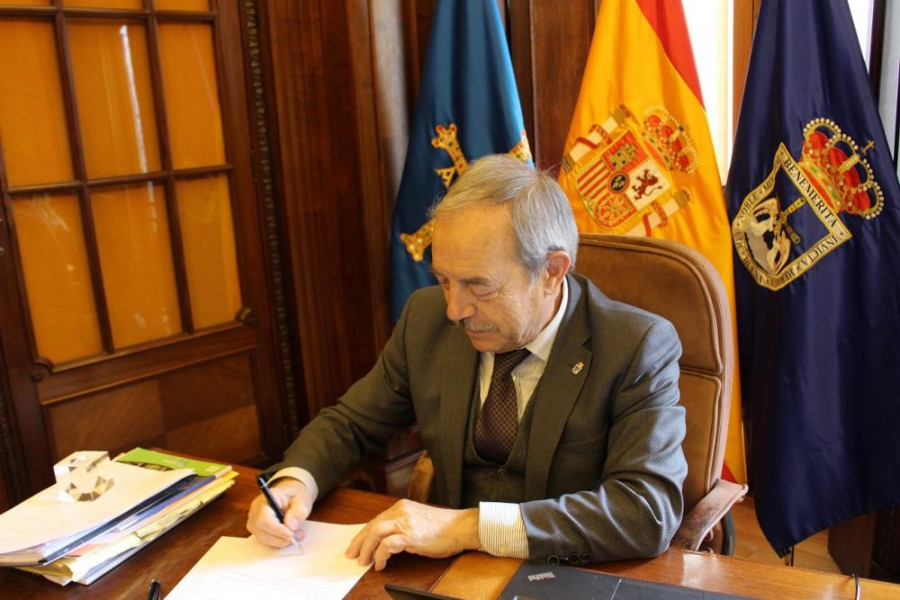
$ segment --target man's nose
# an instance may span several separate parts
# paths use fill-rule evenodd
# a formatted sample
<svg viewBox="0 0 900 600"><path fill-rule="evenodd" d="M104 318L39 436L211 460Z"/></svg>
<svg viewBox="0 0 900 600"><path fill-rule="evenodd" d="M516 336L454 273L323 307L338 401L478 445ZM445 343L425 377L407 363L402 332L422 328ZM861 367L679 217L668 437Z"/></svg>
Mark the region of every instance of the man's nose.
<svg viewBox="0 0 900 600"><path fill-rule="evenodd" d="M448 319L455 322L459 322L474 315L476 311L471 294L463 287L450 286L445 293L445 297L447 305L447 315Z"/></svg>

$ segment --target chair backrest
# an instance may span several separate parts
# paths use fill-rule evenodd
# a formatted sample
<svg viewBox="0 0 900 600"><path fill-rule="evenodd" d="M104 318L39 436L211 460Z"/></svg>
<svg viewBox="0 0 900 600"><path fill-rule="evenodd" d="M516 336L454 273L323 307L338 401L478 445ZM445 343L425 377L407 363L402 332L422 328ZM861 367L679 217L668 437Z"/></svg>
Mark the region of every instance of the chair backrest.
<svg viewBox="0 0 900 600"><path fill-rule="evenodd" d="M685 512L690 511L721 476L727 432L734 360L731 321L727 296L721 280L711 263L696 251L680 243L651 238L596 234L582 234L579 246L576 271L588 277L609 297L644 309L668 319L676 327L683 349L680 380L681 404L686 407L687 432L683 447L689 470L684 486Z"/></svg>

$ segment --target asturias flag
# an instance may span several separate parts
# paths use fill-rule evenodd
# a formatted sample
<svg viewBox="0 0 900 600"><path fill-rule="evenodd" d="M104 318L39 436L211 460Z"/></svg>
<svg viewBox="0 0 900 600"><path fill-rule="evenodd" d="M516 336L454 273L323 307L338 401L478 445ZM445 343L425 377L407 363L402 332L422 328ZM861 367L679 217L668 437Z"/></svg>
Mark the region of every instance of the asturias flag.
<svg viewBox="0 0 900 600"><path fill-rule="evenodd" d="M602 2L575 110L569 130L560 182L570 199L580 231L659 237L680 242L699 250L714 266L724 282L734 316L733 260L729 225L719 174L684 15L680 0L612 0ZM746 474L739 380L736 360L725 463L735 481L746 482Z"/></svg>
<svg viewBox="0 0 900 600"><path fill-rule="evenodd" d="M528 162L531 158L508 47L496 2L484 0L439 0L434 14L404 170L394 211L390 243L392 277L391 296L391 319L397 320L408 297L417 288L435 283L430 267L431 226L426 212L447 190L454 180L467 166L469 161L487 154L510 153Z"/></svg>
<svg viewBox="0 0 900 600"><path fill-rule="evenodd" d="M897 381L900 340L900 190L846 0L763 0L756 30L727 189L728 206L736 252L736 279L744 397L751 424L751 483L760 526L774 549L781 551L832 524L874 510L900 504L900 397Z"/></svg>

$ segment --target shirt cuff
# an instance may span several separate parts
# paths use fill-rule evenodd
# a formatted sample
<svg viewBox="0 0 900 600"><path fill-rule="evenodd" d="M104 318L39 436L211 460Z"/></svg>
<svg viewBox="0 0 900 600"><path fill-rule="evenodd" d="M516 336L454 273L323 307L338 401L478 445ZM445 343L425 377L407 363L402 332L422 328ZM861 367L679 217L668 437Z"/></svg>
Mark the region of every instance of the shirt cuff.
<svg viewBox="0 0 900 600"><path fill-rule="evenodd" d="M306 486L311 491L314 500L318 498L318 488L315 479L309 471L298 467L285 467L276 472L269 480L269 483L275 482L278 479L286 477L292 478L298 480Z"/></svg>
<svg viewBox="0 0 900 600"><path fill-rule="evenodd" d="M514 503L488 502L480 502L479 507L479 520L478 529L482 550L492 555L501 557L528 558L528 544L526 532L519 505Z"/></svg>

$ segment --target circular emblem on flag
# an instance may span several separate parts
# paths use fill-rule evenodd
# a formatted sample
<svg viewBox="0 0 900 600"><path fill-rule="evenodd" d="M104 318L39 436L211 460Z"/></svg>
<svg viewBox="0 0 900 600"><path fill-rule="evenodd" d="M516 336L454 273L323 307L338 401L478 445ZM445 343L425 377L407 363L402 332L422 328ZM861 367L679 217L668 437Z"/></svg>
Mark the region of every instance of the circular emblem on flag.
<svg viewBox="0 0 900 600"><path fill-rule="evenodd" d="M619 193L628 186L629 182L629 178L627 174L623 172L619 172L612 175L609 182L609 190L615 193Z"/></svg>

